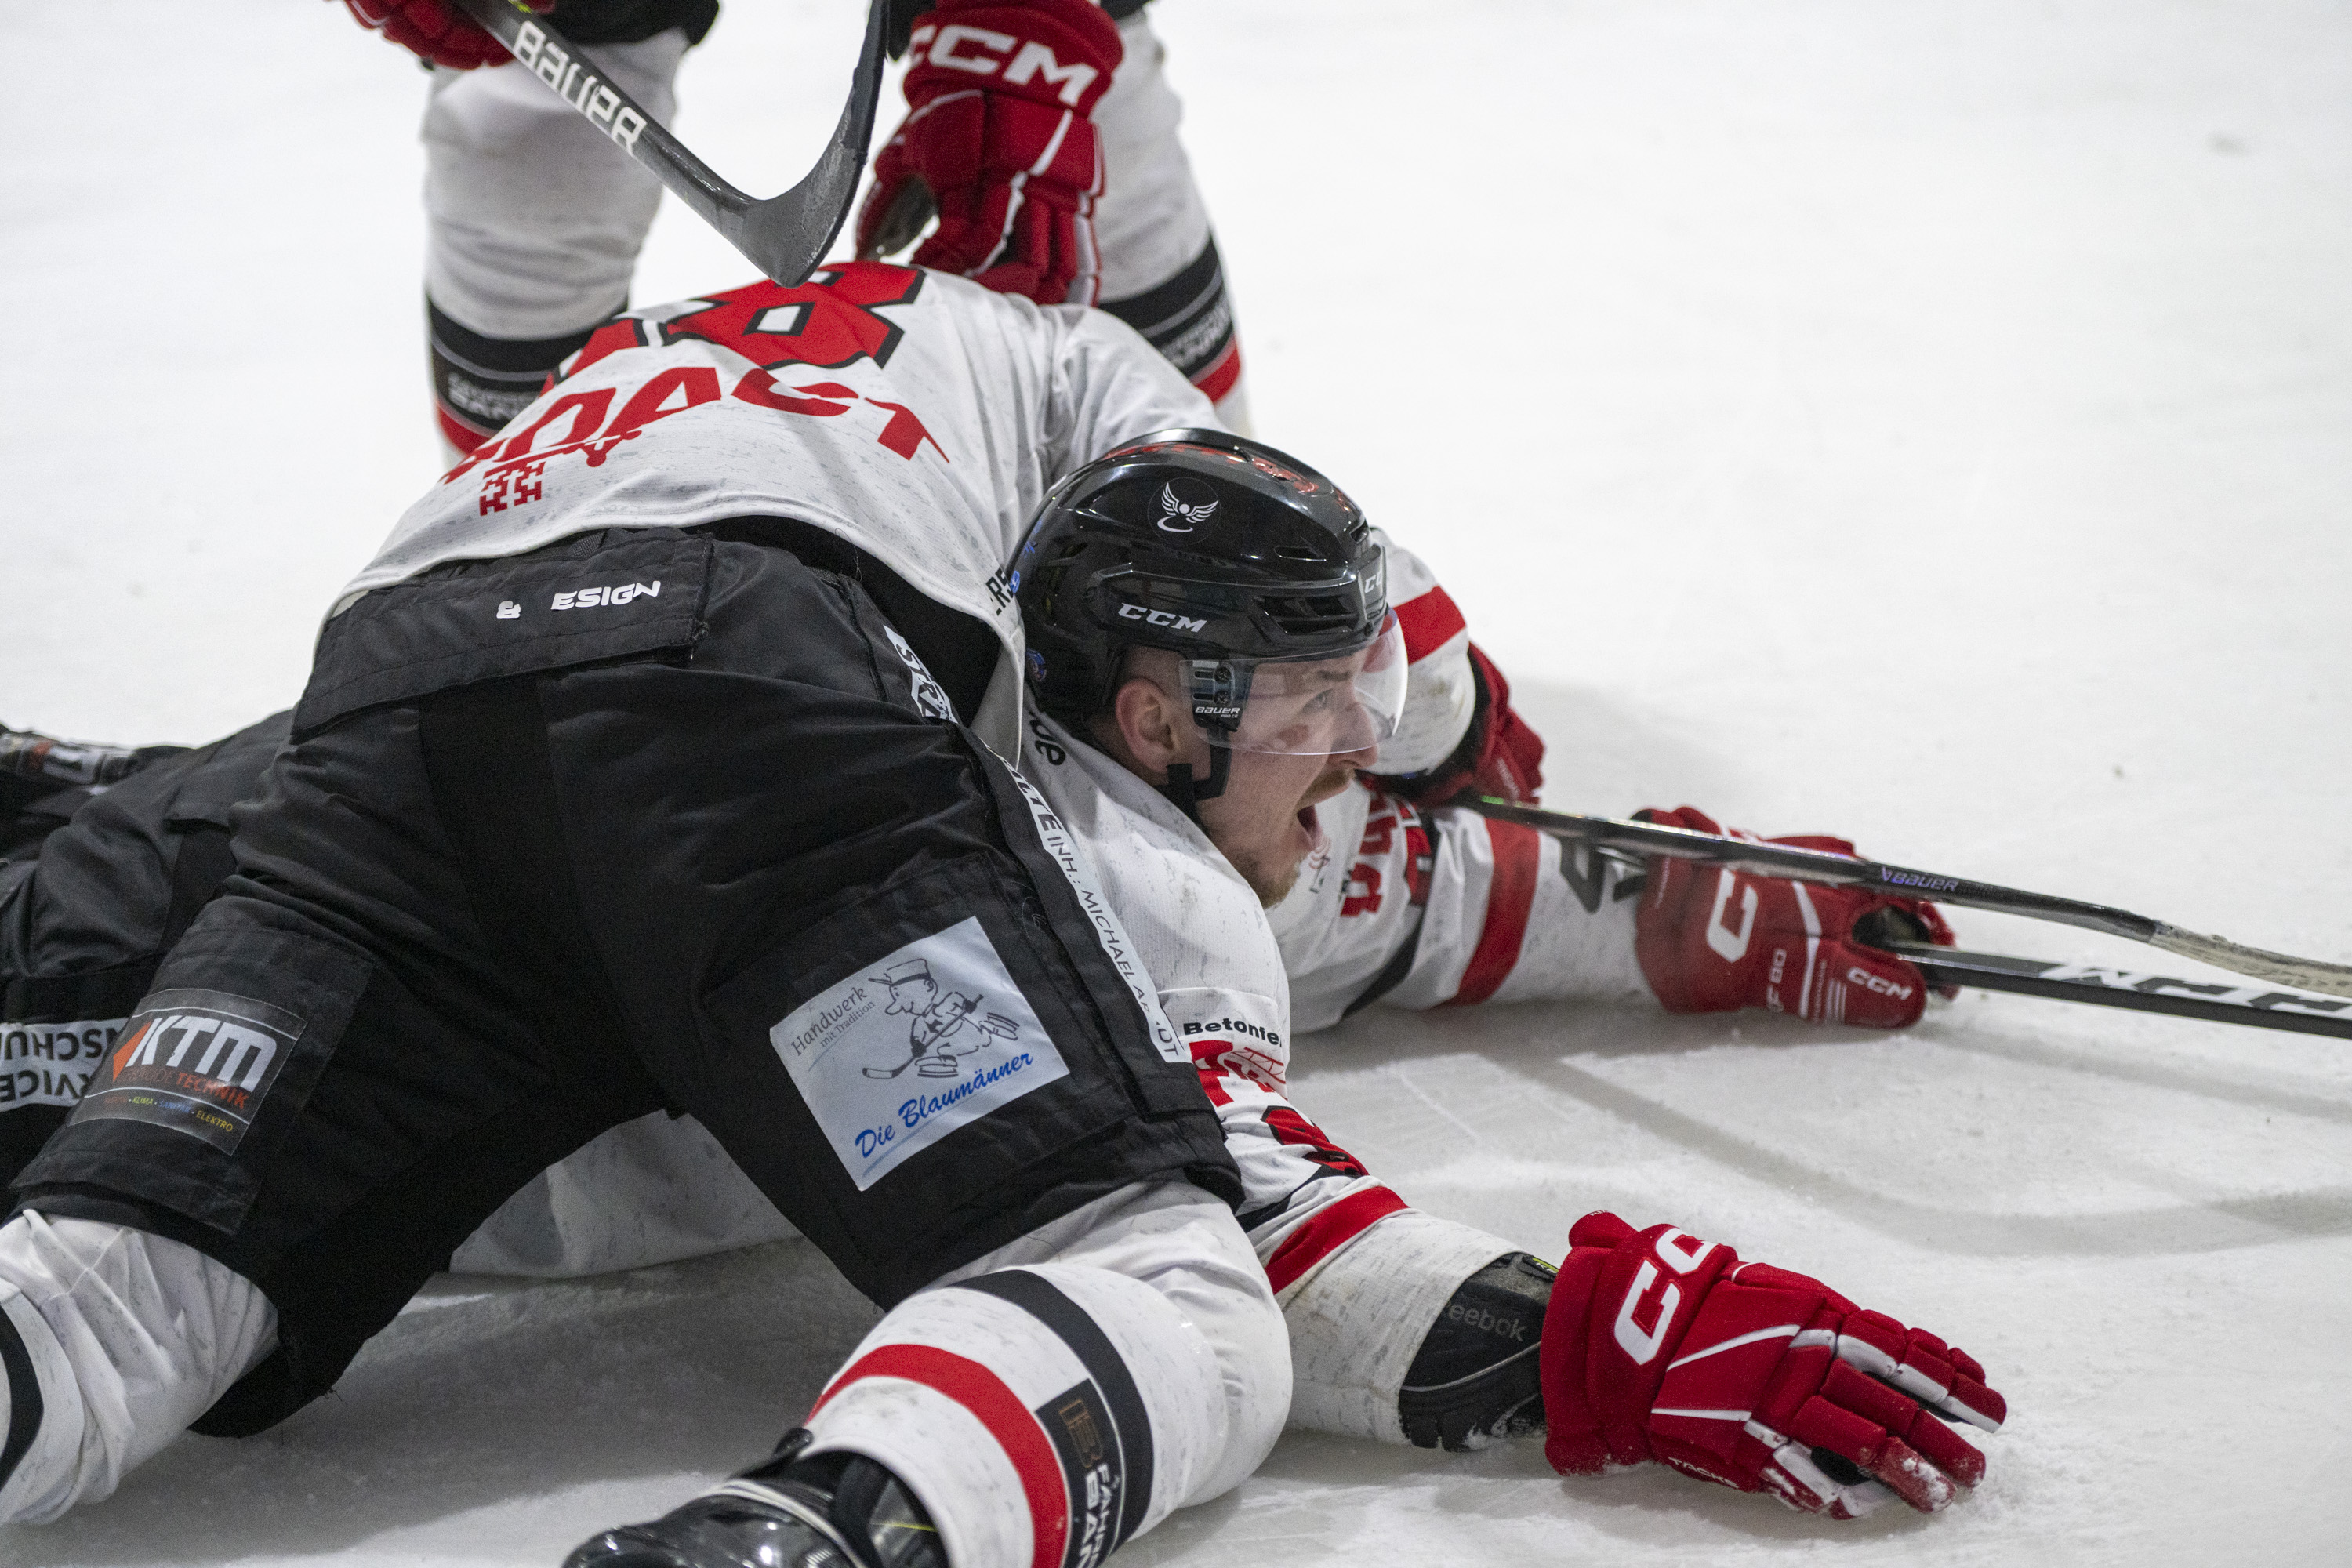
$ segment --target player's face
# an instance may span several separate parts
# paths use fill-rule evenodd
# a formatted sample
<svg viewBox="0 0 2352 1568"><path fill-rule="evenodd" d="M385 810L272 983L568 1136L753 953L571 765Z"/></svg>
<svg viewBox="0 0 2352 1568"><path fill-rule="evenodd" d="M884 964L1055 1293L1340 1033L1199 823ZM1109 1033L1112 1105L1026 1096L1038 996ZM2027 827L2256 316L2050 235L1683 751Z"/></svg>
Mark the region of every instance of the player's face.
<svg viewBox="0 0 2352 1568"><path fill-rule="evenodd" d="M1198 804L1202 823L1212 840L1265 904L1276 903L1295 884L1302 863L1319 843L1313 807L1348 787L1358 769L1370 765L1378 748L1369 744L1341 752L1225 751L1228 773L1223 792ZM1205 781L1211 774L1211 749L1185 703L1173 695L1180 679L1176 657L1155 650L1136 650L1129 661L1130 677L1115 703L1116 718L1097 731L1126 765L1155 783L1164 783L1170 763L1189 762L1196 780ZM1339 659L1323 671L1297 666L1297 678L1279 699L1280 712L1261 706L1261 694L1253 694L1253 709L1286 729L1309 726L1343 738L1364 731L1347 711L1355 701L1351 681L1359 660Z"/></svg>
<svg viewBox="0 0 2352 1568"><path fill-rule="evenodd" d="M1199 803L1200 816L1209 836L1266 906L1276 904L1292 889L1305 860L1321 842L1313 806L1349 787L1357 769L1370 765L1376 748L1367 747L1355 752L1325 755L1232 752L1227 784L1222 795ZM1206 745L1195 770L1205 773Z"/></svg>

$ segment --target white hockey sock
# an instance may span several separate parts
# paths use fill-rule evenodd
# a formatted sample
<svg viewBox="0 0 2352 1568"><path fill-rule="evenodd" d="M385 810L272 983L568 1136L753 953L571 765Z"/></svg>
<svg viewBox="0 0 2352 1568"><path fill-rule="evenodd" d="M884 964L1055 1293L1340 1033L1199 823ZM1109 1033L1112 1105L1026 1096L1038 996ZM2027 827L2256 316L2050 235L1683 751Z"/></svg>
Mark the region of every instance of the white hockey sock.
<svg viewBox="0 0 2352 1568"><path fill-rule="evenodd" d="M468 71L436 70L422 133L427 151L425 273L433 385L440 430L453 462L534 400L550 373L602 321L626 303L635 262L659 204L660 184L520 64ZM598 59L611 77L660 121L673 116L675 74L688 46L684 31L674 28L642 41L598 47Z"/></svg>
<svg viewBox="0 0 2352 1568"><path fill-rule="evenodd" d="M1104 160L1104 190L1097 204L1095 223L1102 266L1100 299L1121 300L1147 292L1166 282L1197 257L1210 238L1211 222L1178 134L1182 105L1163 75L1164 49L1142 11L1119 23L1125 57L1094 113Z"/></svg>
<svg viewBox="0 0 2352 1568"><path fill-rule="evenodd" d="M428 153L426 291L438 308L475 332L517 341L551 339L591 326L626 295L635 259L659 202L660 184L521 65L511 63L467 72L436 70L422 133ZM599 65L658 121L670 121L675 106L674 78L688 44L682 30L672 29L642 41L597 47Z"/></svg>
<svg viewBox="0 0 2352 1568"><path fill-rule="evenodd" d="M1192 1187L1165 1185L1116 1193L902 1302L866 1338L810 1415L814 1454L846 1449L886 1465L932 1517L952 1563L1090 1564L1178 1508L1222 1493L1252 1471L1278 1436L1289 1393L1286 1341L1262 1272L1226 1208Z"/></svg>
<svg viewBox="0 0 2352 1568"><path fill-rule="evenodd" d="M1151 29L1147 13L1139 12L1119 23L1125 57L1093 115L1103 145L1104 189L1094 208L1102 306L1137 328L1210 397L1228 427L1247 434L1249 419L1234 318L1208 214L1178 133L1182 104L1163 74L1165 48Z"/></svg>
<svg viewBox="0 0 2352 1568"><path fill-rule="evenodd" d="M39 1415L15 1471L0 1488L0 1522L41 1522L57 1518L78 1501L109 1496L125 1473L172 1441L275 1344L276 1314L257 1286L181 1242L108 1224L26 1213L0 1226L0 1301L38 1388ZM16 1401L11 1394L8 1447L16 1447Z"/></svg>
<svg viewBox="0 0 2352 1568"><path fill-rule="evenodd" d="M1496 1237L1410 1208L1390 1213L1285 1290L1281 1298L1293 1351L1296 1382L1289 1419L1297 1426L1392 1443L1407 1442L1400 1411L1400 1394L1417 1351L1463 1281L1496 1258L1518 1250Z"/></svg>

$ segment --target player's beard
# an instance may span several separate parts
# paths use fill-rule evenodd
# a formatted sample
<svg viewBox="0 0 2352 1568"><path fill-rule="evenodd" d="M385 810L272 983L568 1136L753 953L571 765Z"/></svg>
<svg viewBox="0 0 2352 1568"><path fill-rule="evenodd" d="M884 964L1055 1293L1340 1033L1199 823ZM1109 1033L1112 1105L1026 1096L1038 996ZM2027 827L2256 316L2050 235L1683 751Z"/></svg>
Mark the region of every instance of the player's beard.
<svg viewBox="0 0 2352 1568"><path fill-rule="evenodd" d="M1294 819L1297 823L1301 842L1278 853L1259 853L1236 857L1228 849L1226 858L1267 909L1282 902L1295 888L1307 863L1324 841L1315 810L1316 805L1343 791L1352 780L1355 770L1349 766L1326 769L1303 795Z"/></svg>
<svg viewBox="0 0 2352 1568"><path fill-rule="evenodd" d="M1245 868L1240 868L1244 879L1260 900L1262 907L1271 909L1282 902L1295 888L1305 862L1305 857L1269 875Z"/></svg>

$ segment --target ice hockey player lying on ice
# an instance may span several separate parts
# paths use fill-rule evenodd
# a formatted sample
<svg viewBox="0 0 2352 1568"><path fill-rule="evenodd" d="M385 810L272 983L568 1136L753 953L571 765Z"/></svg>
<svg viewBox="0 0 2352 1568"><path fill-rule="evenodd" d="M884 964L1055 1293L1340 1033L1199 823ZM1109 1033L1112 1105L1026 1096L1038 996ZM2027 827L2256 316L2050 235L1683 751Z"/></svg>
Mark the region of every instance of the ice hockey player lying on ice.
<svg viewBox="0 0 2352 1568"><path fill-rule="evenodd" d="M1990 1426L2000 1412L1971 1362L1823 1289L1671 1230L1588 1217L1557 1287L1504 1243L1403 1210L1280 1102L1285 978L1260 906L1313 846L1299 815L1393 738L1402 664L1379 541L1318 476L1210 434L1076 470L998 595L988 583L1055 476L1204 405L1129 332L1086 312L1039 311L950 279L868 266L795 291L757 288L619 323L503 438L418 504L326 634L289 749L236 825L239 868L168 956L65 1127L25 1172L0 1247L11 1404L0 1515L51 1517L191 1426L255 1431L310 1399L509 1190L600 1129L671 1104L694 1113L766 1196L890 1310L788 1447L748 1480L584 1551L581 1562L748 1563L751 1539L883 1541L893 1561L1079 1561L1248 1472L1289 1406L1290 1340L1335 1393L1321 1423L1396 1436L1401 1373L1469 1275L1526 1331L1547 1293L1543 1398L1555 1459L1571 1471L1649 1458L1842 1513L1895 1492L1933 1508L1980 1462L1893 1384ZM1065 752L1032 793L977 742L1014 749L1019 597L1037 632L1038 738ZM1294 515L1276 581L1224 582L1218 509L1266 528L1268 488ZM1151 596L1188 582L1226 600L1225 641L1126 656L1113 647L1205 631ZM1072 831L1090 839L1118 907L1135 910L1153 987L1084 870ZM1124 497L1132 595L1077 503ZM1461 1432L1507 1420L1523 1394L1465 1413L1438 1390L1427 1424ZM1531 1360L1464 1344L1471 1381L1501 1389ZM1102 1443L1086 1467L1054 1442L1074 1405ZM70 856L14 883L29 921ZM1421 1312L1410 1337L1365 1331L1381 1304ZM139 776L89 809L136 808ZM1265 1269L1289 1270L1287 1333ZM1055 637L1098 647L1092 676Z"/></svg>

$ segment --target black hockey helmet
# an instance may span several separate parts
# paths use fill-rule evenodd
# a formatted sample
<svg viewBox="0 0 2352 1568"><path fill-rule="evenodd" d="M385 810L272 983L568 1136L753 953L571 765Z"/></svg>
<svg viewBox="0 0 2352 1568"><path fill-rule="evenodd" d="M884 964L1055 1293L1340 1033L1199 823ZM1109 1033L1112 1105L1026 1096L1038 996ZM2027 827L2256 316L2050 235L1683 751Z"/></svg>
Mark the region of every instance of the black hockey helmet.
<svg viewBox="0 0 2352 1568"><path fill-rule="evenodd" d="M1386 737L1402 704L1405 661L1387 602L1383 554L1359 509L1325 476L1271 447L1219 430L1183 427L1149 435L1074 471L1052 489L1013 561L1010 582L1026 626L1028 683L1041 710L1077 728L1109 702L1129 646L1167 648L1187 660L1193 717L1213 745L1248 750L1349 751ZM1253 730L1252 694L1265 701L1283 687L1283 666L1364 654L1357 659L1355 716L1368 732L1290 745Z"/></svg>

